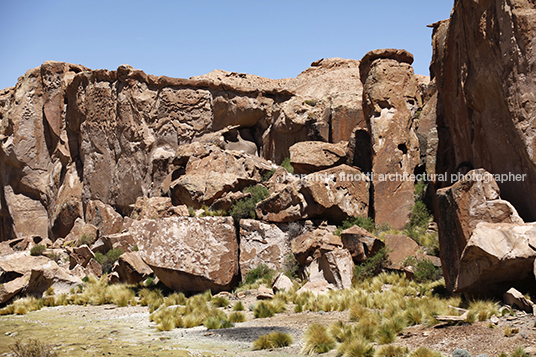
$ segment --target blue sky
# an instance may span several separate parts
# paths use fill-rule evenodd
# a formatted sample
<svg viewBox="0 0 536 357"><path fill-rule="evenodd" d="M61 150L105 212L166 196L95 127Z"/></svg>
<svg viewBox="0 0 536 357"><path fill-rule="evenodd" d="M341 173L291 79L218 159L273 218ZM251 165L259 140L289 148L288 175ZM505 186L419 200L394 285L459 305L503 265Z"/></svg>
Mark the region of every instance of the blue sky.
<svg viewBox="0 0 536 357"><path fill-rule="evenodd" d="M124 62L151 74L186 78L207 73L214 69L249 73L271 78L294 77L307 68L312 62L321 58L336 57L359 59L370 50L378 48L404 48L413 53L416 59L414 65L416 74L427 74L431 55L431 30L426 25L449 17L454 0L419 0L291 1L136 1L91 1L65 0L51 1L0 0L0 88L15 85L17 78L30 68L36 67L48 59L81 64L93 69L102 68L115 69Z"/></svg>

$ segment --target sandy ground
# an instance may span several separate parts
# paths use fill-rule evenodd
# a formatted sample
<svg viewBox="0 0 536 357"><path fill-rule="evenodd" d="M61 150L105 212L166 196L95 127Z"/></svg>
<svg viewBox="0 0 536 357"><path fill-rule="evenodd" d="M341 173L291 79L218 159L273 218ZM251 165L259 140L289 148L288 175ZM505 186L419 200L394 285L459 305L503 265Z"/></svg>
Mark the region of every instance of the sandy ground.
<svg viewBox="0 0 536 357"><path fill-rule="evenodd" d="M47 307L24 315L0 316L0 356L8 356L9 346L17 339L35 338L53 344L60 356L257 356L297 356L302 348L302 334L309 324L315 322L327 325L338 320L348 322L348 312L337 312L321 313L305 312L297 314L293 312L284 312L271 318L255 319L250 311L246 311L247 321L229 329L208 330L203 326L190 329L175 329L171 331L157 332L154 323L149 321L148 307L129 307L119 308L112 305L94 306L72 306ZM427 346L448 356L457 348L465 348L474 356L484 353L491 357L496 356L501 352L509 352L519 345L526 347L536 346L536 317L521 312L518 317L502 317L497 326L490 327L490 322L481 322L456 326L441 325L427 328L416 326L406 329L402 335L397 338L396 344L406 346L413 350L420 346ZM252 351L252 342L259 336L273 331L281 331L289 333L294 337L294 343L288 347L274 350ZM511 337L504 337L504 330L507 325L520 329L518 333ZM332 351L325 356L335 356L335 351ZM292 311L292 305L288 305L288 310Z"/></svg>

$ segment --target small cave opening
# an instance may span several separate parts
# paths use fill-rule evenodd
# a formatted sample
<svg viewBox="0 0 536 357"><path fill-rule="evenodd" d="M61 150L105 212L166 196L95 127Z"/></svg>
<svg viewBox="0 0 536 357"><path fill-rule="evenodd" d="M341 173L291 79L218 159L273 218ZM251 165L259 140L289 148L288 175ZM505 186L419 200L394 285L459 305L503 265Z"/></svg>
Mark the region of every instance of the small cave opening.
<svg viewBox="0 0 536 357"><path fill-rule="evenodd" d="M398 145L398 148L404 155L407 154L408 150L406 144L404 143Z"/></svg>

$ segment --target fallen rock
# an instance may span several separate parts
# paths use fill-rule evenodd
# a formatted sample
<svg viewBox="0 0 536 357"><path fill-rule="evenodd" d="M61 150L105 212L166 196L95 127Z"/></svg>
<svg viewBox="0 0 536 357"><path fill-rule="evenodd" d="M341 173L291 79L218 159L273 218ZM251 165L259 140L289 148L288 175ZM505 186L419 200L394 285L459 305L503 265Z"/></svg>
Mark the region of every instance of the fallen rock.
<svg viewBox="0 0 536 357"><path fill-rule="evenodd" d="M294 181L280 191L276 192L256 205L256 212L258 219L274 222L285 222L318 217L341 221L350 217L363 216L368 213L369 197L369 185L368 178L357 169L346 165L341 165L336 167L310 174L300 181Z"/></svg>
<svg viewBox="0 0 536 357"><path fill-rule="evenodd" d="M533 267L536 256L536 225L532 224L487 223L482 222L477 225L460 258L458 275L454 287L454 291L477 297L482 296L500 296L511 287L522 287L532 283L534 278Z"/></svg>
<svg viewBox="0 0 536 357"><path fill-rule="evenodd" d="M10 255L0 256L0 284L5 283L30 273L33 269L47 264L50 260L49 258L42 256L30 256L28 250L24 252L18 252Z"/></svg>
<svg viewBox="0 0 536 357"><path fill-rule="evenodd" d="M302 234L294 239L291 243L291 250L294 255L300 264L304 265L321 256L323 252L334 250L342 247L341 237L334 235L336 228L335 226L320 226L312 230Z"/></svg>
<svg viewBox="0 0 536 357"><path fill-rule="evenodd" d="M356 225L343 231L342 231L340 235L343 246L349 250L355 263L360 263L364 261L369 257L374 256L381 248L385 246L385 243L380 240L375 236L363 228Z"/></svg>
<svg viewBox="0 0 536 357"><path fill-rule="evenodd" d="M319 258L312 261L305 269L306 274L309 282L325 281L338 289L347 289L351 288L354 268L354 264L350 252L345 249L337 249L323 253Z"/></svg>
<svg viewBox="0 0 536 357"><path fill-rule="evenodd" d="M85 223L82 219L77 219L68 235L67 235L63 241L64 244L70 244L76 246L83 244L91 245L93 243L98 239L99 235L99 229L92 224Z"/></svg>
<svg viewBox="0 0 536 357"><path fill-rule="evenodd" d="M128 284L135 284L139 283L143 281L149 276L153 273L153 272L149 266L143 262L138 253L139 252L129 252L121 255L118 260L113 267L112 272L117 272L121 281Z"/></svg>
<svg viewBox="0 0 536 357"><path fill-rule="evenodd" d="M0 284L0 304L3 304L7 302L15 295L23 290L26 286L29 278L29 274L27 274L2 284Z"/></svg>
<svg viewBox="0 0 536 357"><path fill-rule="evenodd" d="M171 198L167 197L153 197L149 198L145 197L139 197L133 207L130 217L134 219L154 219L168 217L174 215L175 211L173 207Z"/></svg>
<svg viewBox="0 0 536 357"><path fill-rule="evenodd" d="M399 270L403 269L403 263L407 258L412 257L416 257L419 249L419 245L412 239L406 236L402 235L394 235L386 234L384 238L386 250L387 250L389 263L387 267L390 269L394 269Z"/></svg>
<svg viewBox="0 0 536 357"><path fill-rule="evenodd" d="M204 217L200 218L180 217L170 217L161 219L134 221L130 228L130 232L134 238L138 247L140 256L166 286L174 290L188 292L202 292L208 289L217 292L229 289L236 281L238 274L238 245L236 232L233 219L229 217Z"/></svg>
<svg viewBox="0 0 536 357"><path fill-rule="evenodd" d="M77 264L85 268L91 259L95 258L94 254L87 245L81 245L83 246L72 248L69 254L70 265L69 269L73 269Z"/></svg>
<svg viewBox="0 0 536 357"><path fill-rule="evenodd" d="M260 300L272 299L274 296L273 290L270 288L269 288L263 284L261 284L257 290L257 299Z"/></svg>
<svg viewBox="0 0 536 357"><path fill-rule="evenodd" d="M501 199L499 187L491 174L482 169L468 171L466 178L449 187L437 191L438 208L441 213L438 218L440 254L446 286L449 291L453 291L459 273L461 256L475 228L480 222L497 223L508 223L523 224L522 220L513 206L507 201Z"/></svg>
<svg viewBox="0 0 536 357"><path fill-rule="evenodd" d="M504 303L513 307L517 307L517 308L525 311L528 313L534 312L534 303L531 301L526 299L523 294L514 288L510 288L508 291L503 294L503 299Z"/></svg>
<svg viewBox="0 0 536 357"><path fill-rule="evenodd" d="M123 232L125 233L111 234L102 237L98 241L102 240L103 244L99 242L94 245L97 245L94 250L104 250L104 254L112 249L120 249L124 252L129 252L133 250L135 245L136 245L136 241L133 236L130 232Z"/></svg>
<svg viewBox="0 0 536 357"><path fill-rule="evenodd" d="M318 280L314 281L309 281L305 284L297 291L297 295L307 292L313 293L316 297L316 295L326 293L330 291L328 290L332 290L336 289L336 287L325 280Z"/></svg>
<svg viewBox="0 0 536 357"><path fill-rule="evenodd" d="M64 269L60 267L53 261L49 261L45 264L31 270L30 277L27 286L22 293L39 297L43 296L43 295L48 288L53 287L56 294L69 293L72 288L82 284L80 278L70 274Z"/></svg>
<svg viewBox="0 0 536 357"><path fill-rule="evenodd" d="M100 235L104 235L120 233L123 225L123 217L110 206L98 200L88 201L86 208L85 221L97 227L99 231Z"/></svg>
<svg viewBox="0 0 536 357"><path fill-rule="evenodd" d="M347 143L343 142L335 144L317 141L305 141L297 143L290 147L290 162L293 168L295 174L308 174L344 164L347 156L346 149Z"/></svg>
<svg viewBox="0 0 536 357"><path fill-rule="evenodd" d="M277 293L279 291L289 291L293 286L292 280L287 276L283 273L279 273L274 280L272 287L273 291Z"/></svg>
<svg viewBox="0 0 536 357"><path fill-rule="evenodd" d="M275 224L271 224L249 219L242 219L240 222L240 269L243 280L247 272L263 264L276 271L280 271L284 269L289 258L289 254L292 255L290 246L291 242L302 230L303 224L298 222Z"/></svg>

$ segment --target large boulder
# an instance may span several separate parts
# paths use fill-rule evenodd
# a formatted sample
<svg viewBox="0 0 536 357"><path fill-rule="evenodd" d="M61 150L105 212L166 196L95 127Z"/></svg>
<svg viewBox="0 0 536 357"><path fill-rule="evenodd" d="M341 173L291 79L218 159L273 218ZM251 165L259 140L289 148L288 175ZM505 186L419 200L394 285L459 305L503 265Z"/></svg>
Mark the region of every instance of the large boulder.
<svg viewBox="0 0 536 357"><path fill-rule="evenodd" d="M500 190L492 175L484 170L479 169L470 171L463 179L452 186L437 191L437 200L440 214L438 218L440 253L446 285L450 292L454 290L460 267L459 263L463 252L477 224L481 222L496 223L509 223L522 224L523 220L519 216L515 208L507 201L501 199Z"/></svg>
<svg viewBox="0 0 536 357"><path fill-rule="evenodd" d="M236 281L238 274L238 244L235 226L232 217L204 217L200 218L180 217L170 217L153 220L146 219L133 222L130 228L130 232L136 241L140 256L153 271L160 281L173 290L189 292L200 292L210 289L214 291L221 291L231 288Z"/></svg>
<svg viewBox="0 0 536 357"><path fill-rule="evenodd" d="M482 222L477 225L460 258L458 275L454 286L454 292L462 292L474 296L500 296L513 286L522 289L534 284L533 266L536 256L536 225L529 224L488 223Z"/></svg>
<svg viewBox="0 0 536 357"><path fill-rule="evenodd" d="M109 205L97 200L89 201L86 207L85 219L86 223L91 224L98 228L100 235L116 234L121 232L123 225L123 217Z"/></svg>
<svg viewBox="0 0 536 357"><path fill-rule="evenodd" d="M6 283L0 284L0 304L3 304L7 302L14 296L18 293L22 291L27 285L28 280L30 274L27 274L20 277L14 279Z"/></svg>
<svg viewBox="0 0 536 357"><path fill-rule="evenodd" d="M0 284L10 281L14 279L30 273L33 269L47 264L50 260L49 258L42 256L31 256L28 251L2 256L0 256Z"/></svg>
<svg viewBox="0 0 536 357"><path fill-rule="evenodd" d="M385 243L363 228L356 225L341 232L340 236L344 247L349 250L356 264L364 261L368 258L375 255L381 248L385 246Z"/></svg>
<svg viewBox="0 0 536 357"><path fill-rule="evenodd" d="M406 236L402 235L396 235L386 234L384 238L385 238L385 246L388 254L389 260L387 267L391 269L395 269L399 270L403 268L403 264L406 259L410 257L417 257L419 250L419 245L412 239Z"/></svg>
<svg viewBox="0 0 536 357"><path fill-rule="evenodd" d="M396 229L402 229L408 221L414 201L414 182L409 178L420 161L419 142L415 132L414 119L420 107L420 95L418 89L418 82L411 66L414 57L405 50L386 49L371 51L364 56L360 64L360 73L363 84L363 106L366 119L370 127L370 142L373 160L372 164L374 195L374 216L377 224L388 223Z"/></svg>
<svg viewBox="0 0 536 357"><path fill-rule="evenodd" d="M78 246L82 244L91 244L99 238L99 229L92 224L86 223L80 218L75 221L74 225L69 233L63 241L64 244L68 244Z"/></svg>
<svg viewBox="0 0 536 357"><path fill-rule="evenodd" d="M50 260L46 264L33 268L31 271L28 283L23 293L27 295L33 295L39 297L43 296L47 289L51 287L54 288L54 292L57 294L69 293L72 288L79 286L82 282L80 278L71 274L66 270L58 266L55 262Z"/></svg>
<svg viewBox="0 0 536 357"><path fill-rule="evenodd" d="M291 244L291 249L296 258L301 265L305 265L311 262L312 260L320 258L323 253L337 249L342 248L341 238L335 235L336 226L324 226L323 225L310 230L300 235L293 240Z"/></svg>
<svg viewBox="0 0 536 357"><path fill-rule="evenodd" d="M303 142L297 143L290 147L290 162L293 168L295 174L307 174L323 170L346 163L346 149L347 143L343 142L335 144L317 141L307 141Z"/></svg>
<svg viewBox="0 0 536 357"><path fill-rule="evenodd" d="M171 183L171 189L172 197L175 204L184 204L195 208L199 208L204 205L209 206L228 191L238 191L248 186L254 185L262 181L263 175L276 168L276 166L258 157L235 151L225 151L211 144L210 146L202 155L189 157L184 174Z"/></svg>
<svg viewBox="0 0 536 357"><path fill-rule="evenodd" d="M260 221L248 219L240 220L240 269L243 279L248 271L253 269L261 264L265 264L271 269L277 271L281 271L285 268L285 264L289 264L292 253L290 247L292 239L299 235L303 228L303 223L297 222L274 224L265 223Z"/></svg>
<svg viewBox="0 0 536 357"><path fill-rule="evenodd" d="M117 272L121 281L128 284L135 284L139 283L143 281L153 273L152 269L141 259L138 252L129 252L121 255L118 260L114 265L112 271Z"/></svg>
<svg viewBox="0 0 536 357"><path fill-rule="evenodd" d="M339 289L347 289L351 288L353 276L354 266L353 260L349 251L345 249L336 249L324 252L320 256L313 261L306 267L305 271L309 282L313 283L325 281L330 284Z"/></svg>
<svg viewBox="0 0 536 357"><path fill-rule="evenodd" d="M256 207L256 214L260 219L273 222L285 222L318 217L326 218L336 221L341 221L350 217L368 215L369 197L369 179L356 168L345 165L339 166L307 175L303 180L293 181L282 189L259 203Z"/></svg>

